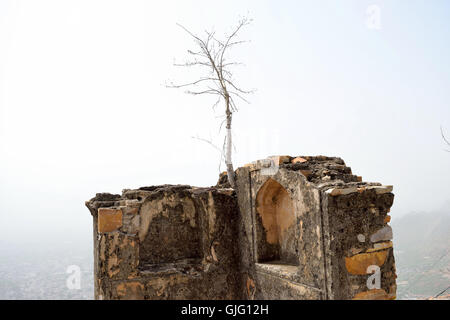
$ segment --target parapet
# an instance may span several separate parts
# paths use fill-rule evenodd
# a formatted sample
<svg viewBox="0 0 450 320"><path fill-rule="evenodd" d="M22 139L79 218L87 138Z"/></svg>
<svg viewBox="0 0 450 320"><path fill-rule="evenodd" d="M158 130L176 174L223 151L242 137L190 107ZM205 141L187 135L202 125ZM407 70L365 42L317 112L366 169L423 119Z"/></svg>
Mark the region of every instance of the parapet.
<svg viewBox="0 0 450 320"><path fill-rule="evenodd" d="M341 158L320 156L313 157L307 156L294 157L286 156L277 156L254 162L237 170L238 202L242 221L240 235L246 235L240 241L242 268L249 271L247 282L254 284L254 289L247 292L247 298L266 299L364 299L395 299L395 268L392 245L392 231L388 224L390 217L388 213L393 202L392 186L363 182L361 177L354 175Z"/></svg>
<svg viewBox="0 0 450 320"><path fill-rule="evenodd" d="M238 262L237 244L235 238L238 213L234 191L230 189L201 188L179 185L165 185L140 188L136 190L123 190L122 195L99 194L86 203L92 214L94 222L95 299L232 299L236 297Z"/></svg>
<svg viewBox="0 0 450 320"><path fill-rule="evenodd" d="M390 218L388 213L393 202L392 186L363 182L340 158L319 156L309 157L276 156L254 162L236 170L237 191L227 187L226 174L222 174L216 187L200 188L182 185L166 185L123 190L122 195L99 194L86 203L94 219L94 249L95 299L391 299L395 298L395 266L392 245L392 231L388 225Z"/></svg>

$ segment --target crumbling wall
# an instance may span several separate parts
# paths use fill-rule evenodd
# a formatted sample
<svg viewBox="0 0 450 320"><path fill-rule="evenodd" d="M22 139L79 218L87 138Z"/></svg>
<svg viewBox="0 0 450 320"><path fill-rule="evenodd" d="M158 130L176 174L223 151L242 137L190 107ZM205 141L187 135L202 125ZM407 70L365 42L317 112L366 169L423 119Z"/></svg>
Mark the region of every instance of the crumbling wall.
<svg viewBox="0 0 450 320"><path fill-rule="evenodd" d="M388 223L390 219L388 213L393 202L392 187L355 185L351 187L328 189L323 197L327 199L323 206L328 215L330 239L329 246L332 254L329 258L331 271L331 290L334 299L345 299L349 298L362 299L394 299L396 294L396 282L395 265L392 244L392 230ZM380 283L378 288L372 283L367 284L371 274L379 275Z"/></svg>
<svg viewBox="0 0 450 320"><path fill-rule="evenodd" d="M300 172L280 168L274 172L268 171L267 175L263 170L267 164L261 161L237 169L238 200L240 211L239 238L241 253L241 269L243 273L242 283L251 284L243 294L249 299L310 299L326 299L324 264L322 250L322 235L320 231L321 221L320 208L320 199L318 190L307 187L308 182L305 176ZM288 259L260 259L261 254L265 255L268 230L264 226L261 210L258 210L258 194L262 189L264 195L270 198L265 200L271 202L271 193L265 194L263 189L273 180L280 184L288 194L293 204L293 219L287 221L291 224L285 228L291 236L292 254Z"/></svg>
<svg viewBox="0 0 450 320"><path fill-rule="evenodd" d="M94 219L95 299L237 299L239 291L238 272L238 244L235 240L235 229L238 213L234 191L230 189L212 188L193 188L189 186L173 186L166 185L123 191L122 195L100 194L86 203Z"/></svg>
<svg viewBox="0 0 450 320"><path fill-rule="evenodd" d="M217 186L209 188L169 185L146 187L135 190L123 190L122 195L99 194L86 203L94 219L94 266L96 299L395 299L396 285L395 263L392 246L392 231L388 224L390 217L388 213L393 202L392 186L364 182L339 158L322 156L310 157L278 156L256 161L236 170L237 193L229 187L225 174L221 175Z"/></svg>
<svg viewBox="0 0 450 320"><path fill-rule="evenodd" d="M238 200L240 211L239 229L242 278L241 282L246 285L245 297L251 299L395 299L395 266L392 245L392 231L388 225L390 218L387 214L393 202L392 186L363 182L361 177L354 175L341 158L319 156L315 157L305 156L298 157L284 156L278 156L256 161L237 170ZM273 231L264 220L267 213L280 214L272 193L264 191L269 187L277 184L281 185L293 202L294 220L290 227L290 233L294 239L295 253L288 259L266 259L268 250L277 251L271 247L268 238L273 238ZM272 209L259 207L270 206L270 202L274 202ZM267 195L268 199L258 199Z"/></svg>

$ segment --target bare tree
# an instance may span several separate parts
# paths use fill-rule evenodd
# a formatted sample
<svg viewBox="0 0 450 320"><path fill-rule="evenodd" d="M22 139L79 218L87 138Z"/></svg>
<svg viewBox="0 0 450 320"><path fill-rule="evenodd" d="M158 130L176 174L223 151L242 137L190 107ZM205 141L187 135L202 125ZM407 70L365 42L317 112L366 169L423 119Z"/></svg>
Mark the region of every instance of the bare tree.
<svg viewBox="0 0 450 320"><path fill-rule="evenodd" d="M448 141L443 132L443 131L442 127L439 129L441 130L441 134L442 138L446 144L450 147L450 144L449 139ZM450 152L450 149L446 149L445 151Z"/></svg>
<svg viewBox="0 0 450 320"><path fill-rule="evenodd" d="M214 31L206 31L203 37L196 35L180 24L177 25L191 36L195 42L197 49L187 51L191 60L181 64L174 63L175 66L186 67L199 67L205 70L205 75L191 82L180 84L171 83L166 87L175 88L186 88L186 93L193 95L216 95L218 99L213 105L213 109L222 101L225 107L226 137L222 154L226 164L228 180L234 189L236 185L232 160L232 114L238 110L236 102L240 100L248 103L245 97L247 94L252 93L252 90L244 90L237 86L233 78L232 67L243 64L235 61L228 61L227 56L229 49L246 41L238 40L238 35L242 28L249 24L252 20L244 18L239 21L237 25L229 35L225 35L224 39L220 40L217 38Z"/></svg>

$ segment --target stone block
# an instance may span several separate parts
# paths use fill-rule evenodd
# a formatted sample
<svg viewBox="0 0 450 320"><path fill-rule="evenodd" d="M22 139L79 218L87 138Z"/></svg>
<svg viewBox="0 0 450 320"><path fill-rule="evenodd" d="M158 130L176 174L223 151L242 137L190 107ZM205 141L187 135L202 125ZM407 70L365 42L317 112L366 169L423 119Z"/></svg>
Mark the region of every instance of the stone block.
<svg viewBox="0 0 450 320"><path fill-rule="evenodd" d="M388 251L384 251L379 251L368 253L362 253L349 257L345 257L345 265L348 272L352 274L359 275L367 275L367 268L372 265L376 265L380 267L385 263L387 257Z"/></svg>
<svg viewBox="0 0 450 320"><path fill-rule="evenodd" d="M99 233L110 232L114 231L118 229L122 226L122 211L119 209L103 208L99 208L98 211L98 231Z"/></svg>
<svg viewBox="0 0 450 320"><path fill-rule="evenodd" d="M389 193L393 191L393 186L391 185L387 185L389 186L371 186L366 189L374 189L377 194L380 194Z"/></svg>
<svg viewBox="0 0 450 320"><path fill-rule="evenodd" d="M352 193L358 192L358 188L356 187L350 187L348 188L336 188L327 190L327 193L331 195L332 196L346 195Z"/></svg>
<svg viewBox="0 0 450 320"><path fill-rule="evenodd" d="M303 163L309 161L306 159L301 157L297 157L295 158L290 162L294 164L297 163Z"/></svg>
<svg viewBox="0 0 450 320"><path fill-rule="evenodd" d="M388 225L380 229L370 236L370 241L374 243L375 242L391 240L393 239L393 235L392 228Z"/></svg>
<svg viewBox="0 0 450 320"><path fill-rule="evenodd" d="M370 290L358 293L354 296L353 300L389 300L390 296L387 294L385 290L381 289L374 289Z"/></svg>

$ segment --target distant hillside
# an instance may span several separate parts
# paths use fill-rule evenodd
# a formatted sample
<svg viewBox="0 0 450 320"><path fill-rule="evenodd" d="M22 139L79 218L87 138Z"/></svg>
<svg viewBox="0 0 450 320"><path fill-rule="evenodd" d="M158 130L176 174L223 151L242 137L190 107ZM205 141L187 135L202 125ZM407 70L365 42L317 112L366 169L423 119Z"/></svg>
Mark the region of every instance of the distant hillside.
<svg viewBox="0 0 450 320"><path fill-rule="evenodd" d="M411 213L397 219L393 219L392 224L394 232L394 245L397 273L397 295L398 299L424 299L435 295L450 286L450 209L445 212L421 213Z"/></svg>

